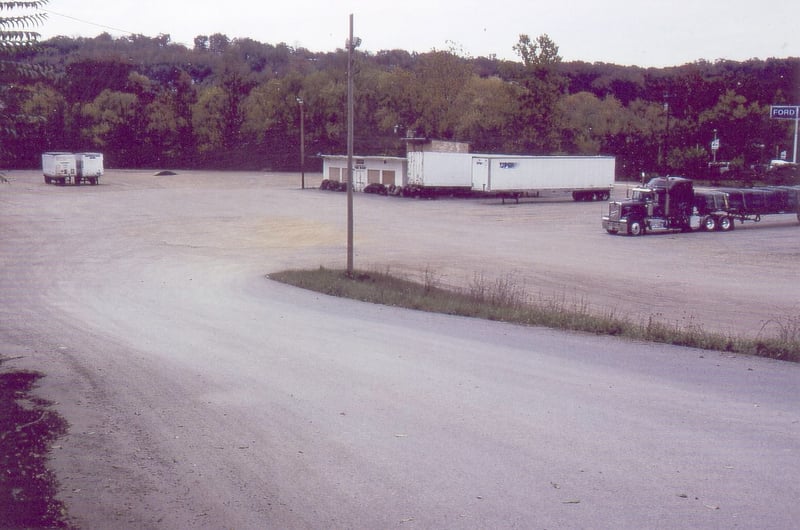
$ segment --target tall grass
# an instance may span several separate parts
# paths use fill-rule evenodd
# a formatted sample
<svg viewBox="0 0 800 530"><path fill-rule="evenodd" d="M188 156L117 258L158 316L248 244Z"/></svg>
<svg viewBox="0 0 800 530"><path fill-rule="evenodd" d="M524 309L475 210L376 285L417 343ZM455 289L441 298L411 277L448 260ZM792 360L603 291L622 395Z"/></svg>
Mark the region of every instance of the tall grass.
<svg viewBox="0 0 800 530"><path fill-rule="evenodd" d="M584 299L570 301L563 297L534 297L511 275L492 280L481 274L476 274L465 289L442 288L437 277L429 268L424 271L421 283L393 276L387 268L384 272L356 271L351 277L344 271L320 267L314 270L290 270L269 274L270 279L333 296L344 297L377 304L526 325L623 337L631 339L713 350L755 355L796 362L800 362L800 316L778 318L765 323L756 339L703 331L702 326L692 320L672 323L666 322L658 315L651 315L642 323L618 316L612 311L599 314L591 310Z"/></svg>

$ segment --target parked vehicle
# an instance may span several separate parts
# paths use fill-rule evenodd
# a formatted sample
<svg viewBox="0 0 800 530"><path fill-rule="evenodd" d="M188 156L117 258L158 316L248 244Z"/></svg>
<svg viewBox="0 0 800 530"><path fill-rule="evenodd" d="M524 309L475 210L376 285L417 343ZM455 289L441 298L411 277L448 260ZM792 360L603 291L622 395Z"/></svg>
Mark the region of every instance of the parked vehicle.
<svg viewBox="0 0 800 530"><path fill-rule="evenodd" d="M42 165L44 178L44 182L48 184L54 183L63 185L75 178L77 171L77 166L76 159L73 153L63 152L47 152L42 155Z"/></svg>
<svg viewBox="0 0 800 530"><path fill-rule="evenodd" d="M388 195L388 189L386 185L379 183L370 183L364 187L363 192L369 194Z"/></svg>
<svg viewBox="0 0 800 530"><path fill-rule="evenodd" d="M42 154L42 166L45 184L55 183L60 185L71 184L79 185L83 183L98 185L104 172L103 157L102 153L47 152Z"/></svg>
<svg viewBox="0 0 800 530"><path fill-rule="evenodd" d="M547 193L571 193L573 200L605 200L609 198L615 177L615 157L547 156L525 156L424 151L408 152L408 178L403 195L419 196L452 195L488 195L517 200L522 197L539 197Z"/></svg>
<svg viewBox="0 0 800 530"><path fill-rule="evenodd" d="M634 188L626 200L610 202L607 214L602 217L602 226L610 234L642 235L648 231L670 231L713 230L726 231L734 229L736 221L760 221L762 215L781 214L795 214L800 222L800 186L776 186L756 188L743 188L695 189L691 180L679 177L658 177L651 180L646 186Z"/></svg>
<svg viewBox="0 0 800 530"><path fill-rule="evenodd" d="M441 195L469 195L472 188L472 159L469 153L427 151L411 151L407 153L408 163L408 170L407 181L403 187L403 196L426 197Z"/></svg>
<svg viewBox="0 0 800 530"><path fill-rule="evenodd" d="M103 153L86 153L76 153L75 155L77 172L74 181L76 185L83 183L88 183L94 185L99 184L100 178L104 173Z"/></svg>
<svg viewBox="0 0 800 530"><path fill-rule="evenodd" d="M577 201L608 200L615 180L615 158L602 156L518 156L496 155L472 155L472 187L473 191L499 195L504 198L537 197L547 193L551 194L568 193Z"/></svg>

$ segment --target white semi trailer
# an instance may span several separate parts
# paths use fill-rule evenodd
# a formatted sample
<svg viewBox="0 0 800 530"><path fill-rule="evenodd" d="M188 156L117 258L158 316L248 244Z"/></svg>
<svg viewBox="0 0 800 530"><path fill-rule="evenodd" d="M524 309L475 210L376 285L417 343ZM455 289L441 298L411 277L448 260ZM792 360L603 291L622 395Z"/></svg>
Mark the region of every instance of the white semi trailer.
<svg viewBox="0 0 800 530"><path fill-rule="evenodd" d="M42 166L45 183L49 184L54 183L62 185L73 183L77 185L84 183L95 185L99 184L100 178L104 172L103 153L46 152L42 154Z"/></svg>
<svg viewBox="0 0 800 530"><path fill-rule="evenodd" d="M472 162L471 155L467 153L460 153L429 151L413 151L407 153L407 181L404 186L403 194L410 196L431 196L449 194L462 194L469 193L472 188L471 166Z"/></svg>
<svg viewBox="0 0 800 530"><path fill-rule="evenodd" d="M72 181L75 177L77 173L76 160L73 153L63 152L48 152L42 154L42 165L45 183L50 184L50 183L65 184Z"/></svg>
<svg viewBox="0 0 800 530"><path fill-rule="evenodd" d="M75 180L75 184L88 183L93 185L97 185L104 173L104 161L102 153L91 152L75 153L77 169L77 174Z"/></svg>
<svg viewBox="0 0 800 530"><path fill-rule="evenodd" d="M604 156L524 156L472 155L472 191L494 194L505 198L536 197L548 194L571 193L573 200L607 200L610 196L615 178L615 158Z"/></svg>
<svg viewBox="0 0 800 530"><path fill-rule="evenodd" d="M606 156L527 156L420 151L408 153L408 176L403 195L417 196L454 195L490 195L504 198L539 197L548 193L571 193L573 200L608 200L615 178L615 158Z"/></svg>

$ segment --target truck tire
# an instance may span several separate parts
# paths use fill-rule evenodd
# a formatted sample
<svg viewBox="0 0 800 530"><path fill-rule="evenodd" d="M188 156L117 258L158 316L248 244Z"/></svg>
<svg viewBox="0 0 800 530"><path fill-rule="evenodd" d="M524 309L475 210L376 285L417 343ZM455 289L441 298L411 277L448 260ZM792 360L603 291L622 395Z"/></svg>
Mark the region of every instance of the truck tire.
<svg viewBox="0 0 800 530"><path fill-rule="evenodd" d="M632 236L639 236L645 234L645 228L641 221L635 220L628 223L628 234Z"/></svg>
<svg viewBox="0 0 800 530"><path fill-rule="evenodd" d="M713 231L717 229L717 219L713 216L709 215L704 218L701 226L702 226L703 230L708 231Z"/></svg>
<svg viewBox="0 0 800 530"><path fill-rule="evenodd" d="M733 222L731 218L729 216L725 216L720 218L718 223L718 227L720 231L728 231L732 229Z"/></svg>

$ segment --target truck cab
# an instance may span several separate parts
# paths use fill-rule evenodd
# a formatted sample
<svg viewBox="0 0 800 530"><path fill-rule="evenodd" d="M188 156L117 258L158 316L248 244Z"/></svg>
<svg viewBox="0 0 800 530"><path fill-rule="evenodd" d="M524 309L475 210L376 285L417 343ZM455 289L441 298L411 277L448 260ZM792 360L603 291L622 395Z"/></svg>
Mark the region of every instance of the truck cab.
<svg viewBox="0 0 800 530"><path fill-rule="evenodd" d="M688 230L691 224L694 195L692 181L681 177L658 177L653 179L645 186L635 188L630 191L627 200L609 203L609 213L603 216L602 227L611 234L622 233L633 235L641 235L647 231Z"/></svg>

